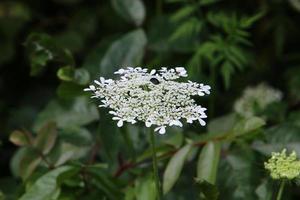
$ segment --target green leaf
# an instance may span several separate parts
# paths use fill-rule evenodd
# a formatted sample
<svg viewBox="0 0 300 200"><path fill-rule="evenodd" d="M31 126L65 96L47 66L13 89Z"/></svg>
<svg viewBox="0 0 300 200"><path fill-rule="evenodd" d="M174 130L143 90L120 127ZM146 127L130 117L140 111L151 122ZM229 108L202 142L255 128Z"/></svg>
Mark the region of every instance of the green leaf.
<svg viewBox="0 0 300 200"><path fill-rule="evenodd" d="M249 118L242 120L237 123L233 129L233 135L236 136L240 136L254 131L260 128L266 124L265 120L259 117L252 117L250 118Z"/></svg>
<svg viewBox="0 0 300 200"><path fill-rule="evenodd" d="M233 74L235 70L234 71L234 67L230 62L226 61L222 64L221 68L221 72L224 82L226 90L227 89L228 89L230 85L231 77Z"/></svg>
<svg viewBox="0 0 300 200"><path fill-rule="evenodd" d="M93 176L93 183L109 197L109 199L122 199L121 197L122 195L120 189L112 177L110 177L109 173L105 172L102 170L90 168L89 169L88 167L87 172Z"/></svg>
<svg viewBox="0 0 300 200"><path fill-rule="evenodd" d="M218 200L219 192L216 186L206 181L201 181L197 180L197 182L196 182L198 187L200 191L200 199L209 200Z"/></svg>
<svg viewBox="0 0 300 200"><path fill-rule="evenodd" d="M71 166L63 166L61 167L53 170L47 173L38 179L26 192L19 200L49 200L56 196L59 192L59 188L62 182L63 181L76 174L79 170L78 168Z"/></svg>
<svg viewBox="0 0 300 200"><path fill-rule="evenodd" d="M265 142L260 141L256 141L252 146L253 148L263 154L268 156L271 155L271 152L278 152L285 148L291 151L296 151L297 154L300 155L300 127L296 125L289 123L284 123L270 128L265 131L265 138L266 136Z"/></svg>
<svg viewBox="0 0 300 200"><path fill-rule="evenodd" d="M81 86L72 82L62 82L58 87L56 93L57 91L57 94L60 98L68 100L71 100L75 98L80 96L87 95L87 93L82 90L86 87L82 86Z"/></svg>
<svg viewBox="0 0 300 200"><path fill-rule="evenodd" d="M218 166L220 155L221 147L219 142L208 142L203 148L199 156L197 166L197 179L200 180L204 180L212 184L214 184L216 179Z"/></svg>
<svg viewBox="0 0 300 200"><path fill-rule="evenodd" d="M187 17L188 17L192 14L193 14L197 7L193 6L189 5L191 6L184 6L184 7L180 9L171 16L171 20L174 22L177 22L186 18Z"/></svg>
<svg viewBox="0 0 300 200"><path fill-rule="evenodd" d="M38 75L46 66L50 61L55 61L60 63L64 65L74 66L75 65L74 60L70 52L62 47L50 36L46 34L38 33L31 33L26 40L25 44L27 52L28 52L31 65L31 70L30 75L34 76Z"/></svg>
<svg viewBox="0 0 300 200"><path fill-rule="evenodd" d="M63 67L58 70L57 73L58 78L64 81L72 81L74 76L75 72L74 68L69 66L65 66L67 67Z"/></svg>
<svg viewBox="0 0 300 200"><path fill-rule="evenodd" d="M218 135L222 135L222 134L230 132L234 126L237 120L237 118L235 114L228 114L223 116L210 120L207 126L208 132L211 134Z"/></svg>
<svg viewBox="0 0 300 200"><path fill-rule="evenodd" d="M89 72L85 69L82 68L76 69L72 67L68 66L61 68L57 71L57 74L58 78L64 81L71 81L80 85L85 85L90 82L90 77Z"/></svg>
<svg viewBox="0 0 300 200"><path fill-rule="evenodd" d="M16 130L12 132L9 138L10 141L16 145L21 146L25 146L30 144L30 138L28 138L24 132L17 130Z"/></svg>
<svg viewBox="0 0 300 200"><path fill-rule="evenodd" d="M71 101L66 102L55 100L50 101L46 107L38 116L36 120L34 125L34 129L37 130L41 128L42 126L50 121L56 122L58 128L61 128L84 125L96 120L99 118L98 112L96 106L92 104L89 98L83 97L79 97Z"/></svg>
<svg viewBox="0 0 300 200"><path fill-rule="evenodd" d="M157 193L155 185L155 182L152 176L148 176L141 178L136 181L135 184L135 195L136 199L143 200L156 200Z"/></svg>
<svg viewBox="0 0 300 200"><path fill-rule="evenodd" d="M49 160L56 166L59 166L70 160L74 160L84 158L86 157L92 146L93 140L91 135L87 129L83 128L75 127L71 127L73 128L65 128L59 132L59 139L60 139L51 152L48 156Z"/></svg>
<svg viewBox="0 0 300 200"><path fill-rule="evenodd" d="M132 23L138 26L140 26L143 22L145 18L146 12L145 6L141 0L111 0L113 7L119 15L127 21Z"/></svg>
<svg viewBox="0 0 300 200"><path fill-rule="evenodd" d="M136 30L131 32L126 34L126 35L112 43L110 47L107 51L103 57L101 61L100 66L101 75L104 76L112 76L114 71L116 71L117 68L121 66L133 66L138 65L141 61L144 54L144 49L147 42L147 39L145 34L143 30L142 29L138 29Z"/></svg>
<svg viewBox="0 0 300 200"><path fill-rule="evenodd" d="M258 197L258 200L271 200L272 198L272 188L269 186L271 186L267 180L265 180L256 188L255 192Z"/></svg>
<svg viewBox="0 0 300 200"><path fill-rule="evenodd" d="M300 12L300 1L298 0L289 0L289 2L292 7L299 12Z"/></svg>
<svg viewBox="0 0 300 200"><path fill-rule="evenodd" d="M168 163L163 176L163 190L164 194L168 193L174 185L179 177L183 167L185 161L192 147L192 145L190 144L188 144L183 147L170 159L169 163Z"/></svg>
<svg viewBox="0 0 300 200"><path fill-rule="evenodd" d="M55 144L55 143L57 136L56 124L54 122L50 122L46 124L38 131L38 134L35 140L34 145L40 151L45 155L49 153Z"/></svg>
<svg viewBox="0 0 300 200"><path fill-rule="evenodd" d="M40 157L37 152L33 149L29 147L22 147L16 152L11 160L10 166L11 168L12 173L17 177L22 177L24 181L25 180L32 174L41 162L42 161Z"/></svg>

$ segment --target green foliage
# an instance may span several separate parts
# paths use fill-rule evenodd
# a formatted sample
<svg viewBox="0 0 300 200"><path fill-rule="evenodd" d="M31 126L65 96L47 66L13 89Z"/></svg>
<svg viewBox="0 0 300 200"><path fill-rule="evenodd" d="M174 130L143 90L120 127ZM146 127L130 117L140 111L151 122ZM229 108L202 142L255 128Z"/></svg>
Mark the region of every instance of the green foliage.
<svg viewBox="0 0 300 200"><path fill-rule="evenodd" d="M203 148L199 156L197 166L197 179L201 180L206 181L211 184L215 184L217 173L218 164L220 156L220 144L217 142L208 142Z"/></svg>
<svg viewBox="0 0 300 200"><path fill-rule="evenodd" d="M163 178L163 192L165 193L169 192L179 177L183 167L185 161L188 155L188 154L191 150L192 146L191 144L187 144L178 151L172 158L169 162L165 170Z"/></svg>
<svg viewBox="0 0 300 200"><path fill-rule="evenodd" d="M170 200L200 199L207 200L227 199L232 200L270 200L275 198L279 184L271 180L263 165L272 152L278 152L285 148L289 151L295 150L300 156L300 78L299 25L299 0L273 1L171 0L144 1L140 0L85 1L79 0L26 1L0 1L0 89L1 93L0 106L0 168L0 199L11 200L95 200L156 200L158 196L152 172L151 150L143 124L130 124L119 129L106 109L98 109L98 99L92 99L82 90L99 77L114 78L113 72L122 67L146 66L150 69L157 69L163 66L172 67L185 66L189 75L187 79L211 85L213 94L206 98L194 100L208 109L207 127L184 123L182 128L168 128L167 134L157 136L158 171L164 194L163 199ZM283 93L283 99L260 110L252 117L244 118L233 111L234 104L245 88L265 81ZM286 185L283 200L299 199L299 180Z"/></svg>

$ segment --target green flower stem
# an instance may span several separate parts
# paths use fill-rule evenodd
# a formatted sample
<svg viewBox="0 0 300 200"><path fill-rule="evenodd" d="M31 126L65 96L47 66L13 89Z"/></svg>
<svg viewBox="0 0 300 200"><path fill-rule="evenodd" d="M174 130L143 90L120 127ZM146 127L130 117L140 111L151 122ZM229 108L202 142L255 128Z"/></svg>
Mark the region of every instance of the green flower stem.
<svg viewBox="0 0 300 200"><path fill-rule="evenodd" d="M152 128L149 128L149 133L150 141L152 152L152 157L153 171L155 182L155 184L157 192L157 199L160 200L162 199L162 192L160 184L158 172L157 158L156 156L155 137L154 133L155 134Z"/></svg>
<svg viewBox="0 0 300 200"><path fill-rule="evenodd" d="M280 184L280 186L277 196L276 200L281 200L283 192L285 186L285 182L287 181L283 180L282 180Z"/></svg>
<svg viewBox="0 0 300 200"><path fill-rule="evenodd" d="M128 132L126 128L126 126L121 127L121 130L120 130L126 144L128 146L130 155L133 161L137 160L136 159L136 156L133 143L131 138L130 137Z"/></svg>

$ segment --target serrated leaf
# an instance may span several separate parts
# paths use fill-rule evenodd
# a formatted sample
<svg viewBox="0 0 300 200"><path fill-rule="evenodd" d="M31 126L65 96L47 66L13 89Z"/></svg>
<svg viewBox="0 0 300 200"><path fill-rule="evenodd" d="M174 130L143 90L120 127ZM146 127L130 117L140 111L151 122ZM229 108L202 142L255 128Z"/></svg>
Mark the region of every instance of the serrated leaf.
<svg viewBox="0 0 300 200"><path fill-rule="evenodd" d="M57 193L59 193L59 189L61 182L77 173L79 169L75 167L71 166L63 166L59 168L57 168L47 173L38 179L26 192L19 200L48 200L53 199L53 197L57 196ZM59 180L59 179L63 177L63 180Z"/></svg>
<svg viewBox="0 0 300 200"><path fill-rule="evenodd" d="M45 125L39 130L36 138L34 142L34 146L41 152L45 155L49 153L55 144L55 143L57 136L57 132L56 125L54 122L50 122Z"/></svg>
<svg viewBox="0 0 300 200"><path fill-rule="evenodd" d="M192 147L192 145L190 144L188 144L183 147L172 157L168 163L163 176L163 193L165 194L169 192L176 182L179 177L183 167L185 161Z"/></svg>
<svg viewBox="0 0 300 200"><path fill-rule="evenodd" d="M216 179L218 166L221 148L220 143L218 142L208 142L202 149L198 159L197 166L197 179L200 180L204 180L212 184L214 184Z"/></svg>
<svg viewBox="0 0 300 200"><path fill-rule="evenodd" d="M112 43L110 47L105 54L102 59L100 65L100 71L102 76L112 76L114 71L119 67L121 67L134 66L139 64L144 54L144 49L147 42L147 39L145 34L143 30L142 29L138 29L136 30L131 32L126 34L126 35Z"/></svg>
<svg viewBox="0 0 300 200"><path fill-rule="evenodd" d="M29 139L30 140L26 135L24 132L17 130L15 131L13 131L10 136L9 139L10 141L16 145L21 146L25 146L30 144L30 143Z"/></svg>
<svg viewBox="0 0 300 200"><path fill-rule="evenodd" d="M125 19L125 20L134 24L138 26L142 24L145 18L146 12L145 6L141 0L111 0L113 7L119 15Z"/></svg>

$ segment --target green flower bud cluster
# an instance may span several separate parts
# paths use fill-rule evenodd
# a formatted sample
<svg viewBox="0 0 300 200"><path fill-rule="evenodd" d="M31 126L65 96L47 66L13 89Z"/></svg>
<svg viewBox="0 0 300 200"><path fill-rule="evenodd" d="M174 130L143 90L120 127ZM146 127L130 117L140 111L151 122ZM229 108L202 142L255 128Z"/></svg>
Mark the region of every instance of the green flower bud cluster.
<svg viewBox="0 0 300 200"><path fill-rule="evenodd" d="M270 174L273 179L287 179L291 180L297 177L299 177L300 173L300 162L297 158L296 152L294 151L289 155L286 154L286 149L283 149L281 153L275 152L272 153L272 157L266 162L264 163L265 169L269 170Z"/></svg>

